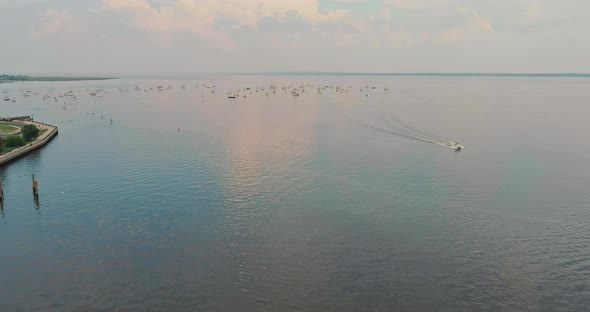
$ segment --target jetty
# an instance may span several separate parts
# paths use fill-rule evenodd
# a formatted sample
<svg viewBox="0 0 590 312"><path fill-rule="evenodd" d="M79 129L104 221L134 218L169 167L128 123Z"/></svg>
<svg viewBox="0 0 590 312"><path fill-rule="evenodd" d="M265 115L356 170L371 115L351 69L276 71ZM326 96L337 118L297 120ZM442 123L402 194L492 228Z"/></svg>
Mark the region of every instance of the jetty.
<svg viewBox="0 0 590 312"><path fill-rule="evenodd" d="M0 155L0 167L16 159L44 146L54 138L58 133L58 127L32 120L32 118L25 118L29 116L25 116L21 117L7 119L3 119L3 121L18 121L25 125L30 124L35 125L39 130L47 130L40 135L35 140L4 154Z"/></svg>

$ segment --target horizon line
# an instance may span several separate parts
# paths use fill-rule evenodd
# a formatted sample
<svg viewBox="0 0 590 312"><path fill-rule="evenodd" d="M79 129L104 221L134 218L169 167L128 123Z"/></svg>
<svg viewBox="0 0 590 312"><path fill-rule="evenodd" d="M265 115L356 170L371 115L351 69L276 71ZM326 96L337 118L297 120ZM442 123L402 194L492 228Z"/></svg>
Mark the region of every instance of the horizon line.
<svg viewBox="0 0 590 312"><path fill-rule="evenodd" d="M117 78L149 76L171 76L188 77L198 75L269 75L286 76L290 75L297 76L389 76L412 76L451 77L590 77L590 72L535 72L537 73L525 72L347 72L325 71L270 71L266 72L221 72L199 73L97 73L46 73L24 74L13 74L16 75L30 75L30 77L63 77L65 76L74 78L79 77L104 77Z"/></svg>
<svg viewBox="0 0 590 312"><path fill-rule="evenodd" d="M538 72L534 73L520 72L445 72L335 72L331 71L321 72L293 71L279 71L275 72L264 72L242 73L228 73L226 74L247 75L352 75L365 76L363 75L372 76L528 76L551 77L590 77L590 72Z"/></svg>

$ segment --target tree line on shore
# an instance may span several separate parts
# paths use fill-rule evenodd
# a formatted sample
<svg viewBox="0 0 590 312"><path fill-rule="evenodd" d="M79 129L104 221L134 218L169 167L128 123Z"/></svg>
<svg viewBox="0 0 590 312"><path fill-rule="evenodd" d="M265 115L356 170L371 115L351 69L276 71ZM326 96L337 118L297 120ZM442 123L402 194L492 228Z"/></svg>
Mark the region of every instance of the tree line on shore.
<svg viewBox="0 0 590 312"><path fill-rule="evenodd" d="M0 80L23 80L29 78L29 76L23 75L14 75L4 74L0 74Z"/></svg>
<svg viewBox="0 0 590 312"><path fill-rule="evenodd" d="M5 138L0 137L0 153L4 153L5 149L12 149L17 148L23 146L28 143L33 141L40 135L40 130L34 125L29 124L22 127L20 135L10 135Z"/></svg>

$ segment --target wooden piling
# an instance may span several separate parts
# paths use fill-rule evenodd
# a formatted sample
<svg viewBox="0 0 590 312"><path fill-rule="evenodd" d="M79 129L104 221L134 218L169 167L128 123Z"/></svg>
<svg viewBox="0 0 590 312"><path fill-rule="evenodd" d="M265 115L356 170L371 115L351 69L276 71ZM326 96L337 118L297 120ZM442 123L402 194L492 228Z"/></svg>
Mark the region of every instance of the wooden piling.
<svg viewBox="0 0 590 312"><path fill-rule="evenodd" d="M3 202L4 198L2 182L1 177L0 180L0 209L3 209Z"/></svg>
<svg viewBox="0 0 590 312"><path fill-rule="evenodd" d="M38 183L36 179L35 178L34 174L32 174L32 188L33 192L34 202L38 209L39 205L39 200L38 187Z"/></svg>

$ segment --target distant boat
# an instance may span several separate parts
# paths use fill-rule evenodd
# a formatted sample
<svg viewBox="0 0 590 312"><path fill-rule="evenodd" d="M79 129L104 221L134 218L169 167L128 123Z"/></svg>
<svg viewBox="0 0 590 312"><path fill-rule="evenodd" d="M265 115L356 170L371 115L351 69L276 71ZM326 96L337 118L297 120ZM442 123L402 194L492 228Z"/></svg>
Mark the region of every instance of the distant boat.
<svg viewBox="0 0 590 312"><path fill-rule="evenodd" d="M453 149L456 151L462 151L460 150L465 149L463 148L465 147L457 142L450 142L449 144L448 142L448 147L449 147Z"/></svg>
<svg viewBox="0 0 590 312"><path fill-rule="evenodd" d="M233 99L237 98L236 97L235 95L228 95L228 98Z"/></svg>
<svg viewBox="0 0 590 312"><path fill-rule="evenodd" d="M301 95L297 92L295 91L293 91L291 92L293 96L298 96Z"/></svg>
<svg viewBox="0 0 590 312"><path fill-rule="evenodd" d="M7 96L5 96L4 99L6 101L10 101L10 98Z"/></svg>

